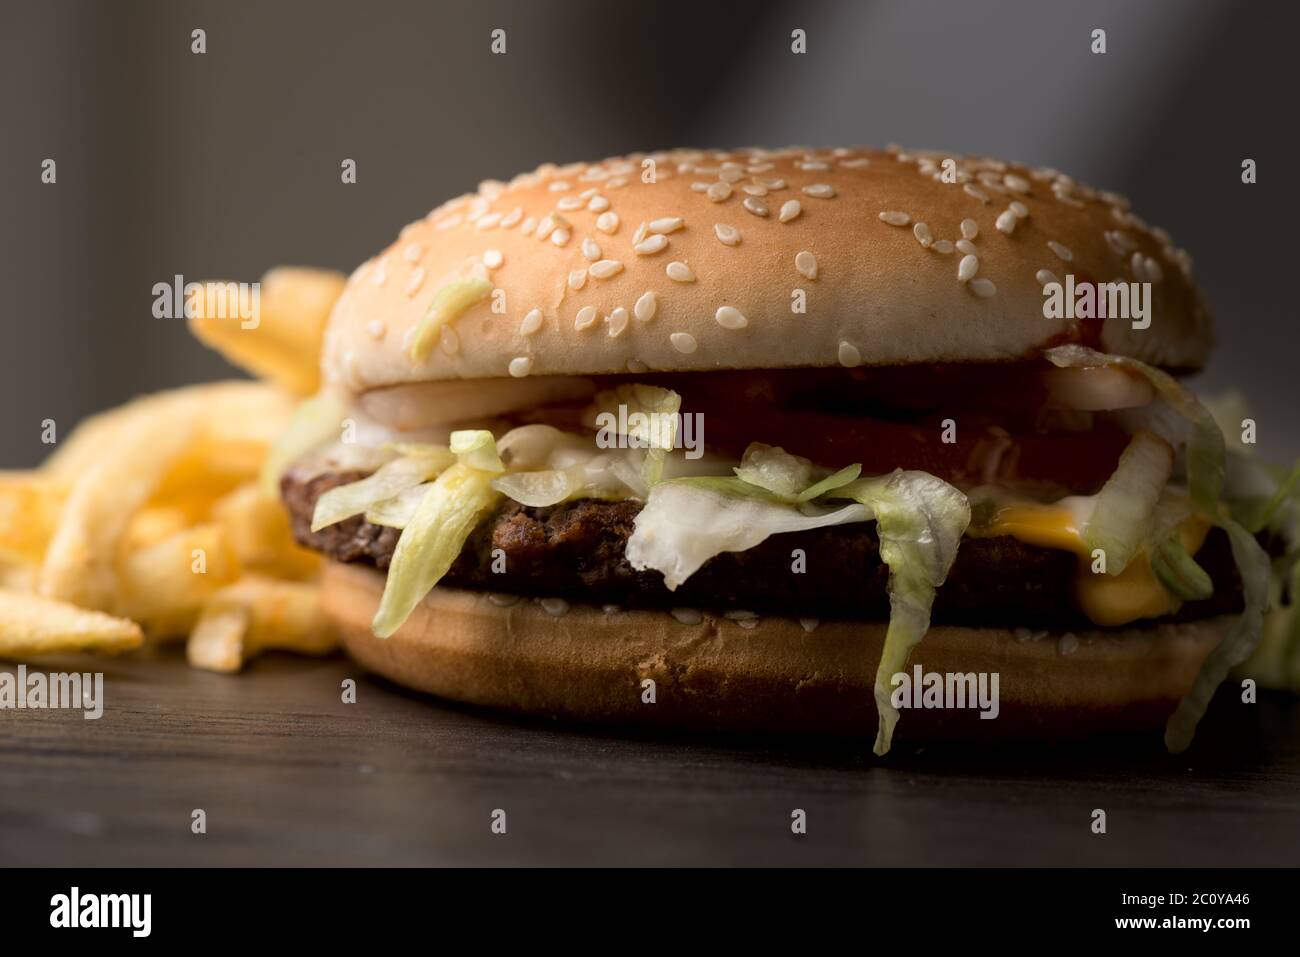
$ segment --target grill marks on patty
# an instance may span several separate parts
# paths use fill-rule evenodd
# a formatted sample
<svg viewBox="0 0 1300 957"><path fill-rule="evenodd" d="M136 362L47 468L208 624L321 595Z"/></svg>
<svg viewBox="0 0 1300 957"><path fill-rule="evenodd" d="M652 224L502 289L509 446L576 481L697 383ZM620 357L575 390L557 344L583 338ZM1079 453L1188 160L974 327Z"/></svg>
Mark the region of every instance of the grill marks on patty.
<svg viewBox="0 0 1300 957"><path fill-rule="evenodd" d="M546 508L532 508L507 500L477 527L441 584L452 587L645 608L692 607L745 610L799 616L885 620L889 613L887 590L888 569L881 560L875 523L861 523L776 535L746 552L718 554L673 593L666 589L658 572L633 570L623 554L641 504L633 501L580 500ZM1010 537L964 538L946 584L938 590L931 617L938 623L1059 629L1092 627L1073 599L1078 560L1071 553L1032 546ZM362 472L328 474L304 479L291 472L282 479L282 494L291 514L295 537L301 544L342 562L363 562L387 570L400 530L372 525L359 516L312 533L310 525L316 499L328 489L363 478ZM1215 595L1204 601L1185 603L1172 620L1189 620L1241 610L1240 584L1225 536L1215 528L1196 557L1215 582ZM498 575L492 571L494 549L504 551L506 570ZM806 554L806 572L792 572L794 549Z"/></svg>

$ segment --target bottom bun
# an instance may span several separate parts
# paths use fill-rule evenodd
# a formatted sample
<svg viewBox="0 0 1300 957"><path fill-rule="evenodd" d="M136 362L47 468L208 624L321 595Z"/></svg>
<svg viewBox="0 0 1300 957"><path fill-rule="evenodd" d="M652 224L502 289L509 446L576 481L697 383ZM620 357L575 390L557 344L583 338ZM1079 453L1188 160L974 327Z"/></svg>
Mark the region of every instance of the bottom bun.
<svg viewBox="0 0 1300 957"><path fill-rule="evenodd" d="M370 567L328 563L323 591L326 610L338 623L347 652L364 667L400 685L474 705L587 722L712 731L874 736L877 726L872 687L886 627L880 622L825 621L809 630L797 620L769 616L742 622L709 613L675 616L665 611L618 610L540 601L435 587L390 639L375 638L369 627L384 587L384 576ZM1029 636L1020 630L933 626L909 658L908 672L998 675L998 717L981 720L978 708L914 708L903 710L895 738L1056 738L1161 728L1234 615L1195 622Z"/></svg>

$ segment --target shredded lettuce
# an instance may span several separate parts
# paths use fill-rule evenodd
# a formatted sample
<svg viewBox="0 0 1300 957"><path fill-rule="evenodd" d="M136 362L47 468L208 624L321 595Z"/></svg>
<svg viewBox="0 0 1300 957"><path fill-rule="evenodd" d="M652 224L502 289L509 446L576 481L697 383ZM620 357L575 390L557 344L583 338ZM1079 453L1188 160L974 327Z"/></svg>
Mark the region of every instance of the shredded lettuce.
<svg viewBox="0 0 1300 957"><path fill-rule="evenodd" d="M371 524L402 529L406 527L432 483L420 484L404 490L394 497L373 503L365 512L365 520Z"/></svg>
<svg viewBox="0 0 1300 957"><path fill-rule="evenodd" d="M428 481L455 462L456 456L448 449L430 446L429 451L392 460L367 477L355 482L333 488L321 495L316 502L311 529L314 532L356 515L362 514L377 503L393 498L408 489Z"/></svg>
<svg viewBox="0 0 1300 957"><path fill-rule="evenodd" d="M1099 493L1095 507L1083 530L1085 546L1091 550L1101 549L1106 557L1106 574L1119 575L1147 541L1151 533L1154 510L1171 475L1173 464L1173 451L1165 440L1144 429L1135 434L1120 457L1117 467Z"/></svg>
<svg viewBox="0 0 1300 957"><path fill-rule="evenodd" d="M1151 565L1154 573L1164 588L1180 600L1186 601L1207 599L1213 595L1213 581L1175 535L1160 541L1151 557Z"/></svg>
<svg viewBox="0 0 1300 957"><path fill-rule="evenodd" d="M736 485L712 486L698 479L677 479L658 483L651 490L628 541L625 555L632 566L639 570L654 569L663 573L665 586L674 591L712 557L725 552L742 552L754 547L773 534L869 520L870 512L861 505L850 505L835 509L800 509L771 497L766 491L736 480L722 479Z"/></svg>
<svg viewBox="0 0 1300 957"><path fill-rule="evenodd" d="M925 472L898 470L889 475L857 480L830 493L831 498L849 498L867 507L876 519L882 560L888 565L891 615L875 679L874 694L879 724L874 750L879 756L888 752L899 716L890 699L893 676L906 668L908 655L929 629L930 613L936 590L946 579L972 514L966 496L944 481Z"/></svg>
<svg viewBox="0 0 1300 957"><path fill-rule="evenodd" d="M786 452L782 448L752 442L744 452L740 466L734 469L737 479L768 491L781 500L793 503L808 502L854 481L861 474L861 466L855 463L812 483L814 468L809 460Z"/></svg>
<svg viewBox="0 0 1300 957"><path fill-rule="evenodd" d="M280 478L289 466L307 453L339 436L345 413L342 403L332 394L322 392L300 404L291 417L285 430L273 444L266 457L260 477L260 482L265 493L278 498Z"/></svg>
<svg viewBox="0 0 1300 957"><path fill-rule="evenodd" d="M452 432L449 439L450 451L462 462L472 468L499 474L505 470L492 433L487 430L461 430Z"/></svg>
<svg viewBox="0 0 1300 957"><path fill-rule="evenodd" d="M413 363L419 363L428 358L444 324L453 320L467 309L486 298L491 291L492 285L486 278L471 277L454 281L440 288L434 297L425 315L417 326L408 346L408 355Z"/></svg>
<svg viewBox="0 0 1300 957"><path fill-rule="evenodd" d="M1176 753L1185 750L1214 693L1230 670L1250 657L1262 638L1264 618L1270 602L1270 561L1250 530L1226 515L1221 501L1224 485L1226 451L1224 435L1210 412L1170 375L1131 358L1106 355L1075 344L1047 350L1046 357L1058 366L1114 366L1130 369L1144 376L1156 389L1161 399L1187 423L1187 478L1192 502L1203 516L1226 531L1245 594L1245 610L1217 646L1207 656L1192 686L1167 722L1165 740L1169 751Z"/></svg>
<svg viewBox="0 0 1300 957"><path fill-rule="evenodd" d="M746 551L776 533L876 519L882 558L890 569L891 616L873 690L880 721L875 747L877 755L888 752L899 715L890 702L891 677L906 667L907 656L927 631L935 590L946 578L971 517L967 498L953 486L925 472L897 470L886 476L858 480L859 465L843 469L822 482L804 488L811 475L765 446L759 454L764 465L742 472L775 488L749 482L739 477L697 477L677 479L656 484L637 520L625 554L634 568L660 570L669 589L674 590L711 558L725 551ZM828 499L852 499L856 504L840 508L815 508L800 499L823 496Z"/></svg>
<svg viewBox="0 0 1300 957"><path fill-rule="evenodd" d="M597 395L593 408L594 426L603 431L613 428L616 434L627 436L633 446L647 449L642 471L643 484L648 488L660 481L667 452L675 448L681 399L679 394L671 390L644 384L634 383L603 391Z"/></svg>
<svg viewBox="0 0 1300 957"><path fill-rule="evenodd" d="M418 604L446 573L459 554L474 527L500 497L492 487L489 474L459 462L442 473L429 487L402 531L392 558L379 608L372 622L372 631L380 638L390 637L403 623Z"/></svg>
<svg viewBox="0 0 1300 957"><path fill-rule="evenodd" d="M1270 562L1267 555L1249 531L1231 519L1221 519L1219 523L1228 535L1234 560L1243 584L1245 609L1226 635L1205 659L1191 689L1181 701L1166 725L1165 742L1170 753L1180 753L1189 746L1197 726L1216 690L1232 669L1248 659L1259 643L1263 631L1264 617L1269 605Z"/></svg>

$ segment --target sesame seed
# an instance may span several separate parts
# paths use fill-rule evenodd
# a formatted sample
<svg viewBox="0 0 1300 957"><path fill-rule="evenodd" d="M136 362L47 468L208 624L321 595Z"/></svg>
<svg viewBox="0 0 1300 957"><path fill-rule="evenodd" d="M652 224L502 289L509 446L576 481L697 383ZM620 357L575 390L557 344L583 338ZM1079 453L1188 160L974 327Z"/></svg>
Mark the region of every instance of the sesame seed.
<svg viewBox="0 0 1300 957"><path fill-rule="evenodd" d="M1116 255L1122 257L1128 256L1134 249L1136 245L1135 241L1126 232L1119 230L1105 230L1104 236L1109 246Z"/></svg>
<svg viewBox="0 0 1300 957"><path fill-rule="evenodd" d="M413 297L423 282L426 274L424 267L417 267L412 273L405 289L405 292L408 297Z"/></svg>
<svg viewBox="0 0 1300 957"><path fill-rule="evenodd" d="M610 207L610 201L602 195L594 195L587 201L587 209L592 212L600 213L606 210Z"/></svg>
<svg viewBox="0 0 1300 957"><path fill-rule="evenodd" d="M866 158L843 159L839 164L840 168L853 169L863 168L870 165L870 160Z"/></svg>
<svg viewBox="0 0 1300 957"><path fill-rule="evenodd" d="M1055 241L1048 241L1047 246L1058 258L1064 261L1071 261L1073 257L1072 251L1067 247L1060 243Z"/></svg>
<svg viewBox="0 0 1300 957"><path fill-rule="evenodd" d="M575 211L581 208L585 205L581 197L575 196L561 198L556 204L556 208L563 211ZM481 220L478 227L483 228Z"/></svg>
<svg viewBox="0 0 1300 957"><path fill-rule="evenodd" d="M881 221L893 226L907 226L910 222L910 215L901 211L881 211L878 216Z"/></svg>
<svg viewBox="0 0 1300 957"><path fill-rule="evenodd" d="M635 317L638 321L645 322L651 320L655 316L657 309L657 300L654 291L646 291L638 299L634 305L633 310Z"/></svg>
<svg viewBox="0 0 1300 957"><path fill-rule="evenodd" d="M1018 218L1027 218L1029 214L1029 210L1025 204L1017 200L1010 203L1008 209Z"/></svg>
<svg viewBox="0 0 1300 957"><path fill-rule="evenodd" d="M737 182L743 174L742 168L727 168L721 170L718 175L720 181L729 184Z"/></svg>
<svg viewBox="0 0 1300 957"><path fill-rule="evenodd" d="M494 249L487 249L483 255L483 262L486 267L490 269L494 269L498 268L503 264L504 258L500 250Z"/></svg>
<svg viewBox="0 0 1300 957"><path fill-rule="evenodd" d="M659 234L655 234L634 245L634 251L639 255L650 255L663 251L668 245L668 239L665 235Z"/></svg>
<svg viewBox="0 0 1300 957"><path fill-rule="evenodd" d="M1059 279L1052 271L1045 269L1041 269L1036 272L1035 277L1041 286L1045 286L1050 283L1054 283L1059 284Z"/></svg>
<svg viewBox="0 0 1300 957"><path fill-rule="evenodd" d="M706 192L712 184L705 182L693 182L690 187L692 191L701 192Z"/></svg>
<svg viewBox="0 0 1300 957"><path fill-rule="evenodd" d="M609 259L603 259L594 263L590 268L590 273L592 277L599 279L603 279L611 277L622 271L623 265L621 261Z"/></svg>
<svg viewBox="0 0 1300 957"><path fill-rule="evenodd" d="M677 351L684 354L690 354L695 352L697 348L697 341L691 334L682 332L671 333L669 337L671 345Z"/></svg>
<svg viewBox="0 0 1300 957"><path fill-rule="evenodd" d="M953 242L946 239L942 239L934 242L929 248L933 251L946 255L952 253L954 248Z"/></svg>
<svg viewBox="0 0 1300 957"><path fill-rule="evenodd" d="M629 321L629 314L626 308L620 306L615 308L606 318L606 322L608 327L608 336L611 338L617 338L627 328Z"/></svg>
<svg viewBox="0 0 1300 957"><path fill-rule="evenodd" d="M576 291L580 290L585 286L587 278L587 269L572 270L568 275L567 284L569 289Z"/></svg>
<svg viewBox="0 0 1300 957"><path fill-rule="evenodd" d="M769 191L766 187L759 185L751 185L744 185L742 188L745 193L752 196L762 197L768 195Z"/></svg>
<svg viewBox="0 0 1300 957"><path fill-rule="evenodd" d="M1158 261L1152 257L1145 257L1145 265L1147 277L1147 281L1154 282L1160 282L1163 278L1163 271Z"/></svg>
<svg viewBox="0 0 1300 957"><path fill-rule="evenodd" d="M816 280L818 271L818 265L814 256L811 252L804 250L795 255L795 266L798 272L811 280Z"/></svg>
<svg viewBox="0 0 1300 957"><path fill-rule="evenodd" d="M962 220L960 227L963 238L967 240L974 240L978 235L979 229L978 224L974 219L967 218Z"/></svg>
<svg viewBox="0 0 1300 957"><path fill-rule="evenodd" d="M582 331L593 325L597 317L597 310L592 306L588 305L581 308L578 312L575 319L575 330Z"/></svg>
<svg viewBox="0 0 1300 957"><path fill-rule="evenodd" d="M666 274L673 281L685 283L694 282L696 278L692 270L685 263L678 261L673 261L668 264L666 268Z"/></svg>
<svg viewBox="0 0 1300 957"><path fill-rule="evenodd" d="M799 216L802 208L800 202L792 199L785 202L781 207L779 213L779 221L783 223L789 222Z"/></svg>
<svg viewBox="0 0 1300 957"><path fill-rule="evenodd" d="M766 178L754 176L754 182L765 187L769 190L779 190L784 189L786 185L784 180L779 178Z"/></svg>
<svg viewBox="0 0 1300 957"><path fill-rule="evenodd" d="M509 373L512 377L521 378L528 376L532 368L533 362L533 358L529 356L520 356L512 359L508 366Z"/></svg>
<svg viewBox="0 0 1300 957"><path fill-rule="evenodd" d="M540 240L544 240L549 237L556 227L557 223L552 215L548 215L539 222L535 235Z"/></svg>
<svg viewBox="0 0 1300 957"><path fill-rule="evenodd" d="M512 228L522 220L523 216L523 211L521 207L515 207L512 211L503 217L500 223L501 228Z"/></svg>
<svg viewBox="0 0 1300 957"><path fill-rule="evenodd" d="M374 274L373 281L375 286L383 286L387 279L387 262L385 260L380 262Z"/></svg>
<svg viewBox="0 0 1300 957"><path fill-rule="evenodd" d="M548 189L553 192L560 192L565 191L571 188L571 184L566 181L557 180L552 182L548 185Z"/></svg>
<svg viewBox="0 0 1300 957"><path fill-rule="evenodd" d="M986 278L978 278L973 280L969 284L969 288L977 295L981 297L986 298L993 296L996 292L996 287L992 281Z"/></svg>
<svg viewBox="0 0 1300 957"><path fill-rule="evenodd" d="M959 261L958 274L959 281L963 282L967 282L974 278L978 271L980 263L978 257L973 254L967 254Z"/></svg>
<svg viewBox="0 0 1300 957"><path fill-rule="evenodd" d="M1018 193L1028 193L1032 187L1029 181L1020 176L1008 173L1003 178L1003 182L1008 189Z"/></svg>
<svg viewBox="0 0 1300 957"><path fill-rule="evenodd" d="M741 235L739 230L732 226L719 223L714 226L715 235L724 245L733 246L738 245L741 241Z"/></svg>
<svg viewBox="0 0 1300 957"><path fill-rule="evenodd" d="M644 241L649 233L648 222L642 221L633 233L632 242L634 246Z"/></svg>
<svg viewBox="0 0 1300 957"><path fill-rule="evenodd" d="M404 258L409 262L413 263L419 260L423 254L423 247L417 243L411 243L406 246L403 252Z"/></svg>
<svg viewBox="0 0 1300 957"><path fill-rule="evenodd" d="M729 198L732 192L732 188L728 183L722 182L718 182L710 185L706 192L707 197L714 202L722 202Z"/></svg>
<svg viewBox="0 0 1300 957"><path fill-rule="evenodd" d="M368 321L365 328L367 333L371 338L378 339L382 339L386 332L386 323L381 319L373 319Z"/></svg>
<svg viewBox="0 0 1300 957"><path fill-rule="evenodd" d="M847 340L841 340L838 346L837 358L840 364L847 368L852 368L861 364L861 354L858 348L852 343Z"/></svg>
<svg viewBox="0 0 1300 957"><path fill-rule="evenodd" d="M928 248L934 241L932 232L929 226L923 222L917 222L913 227L913 235L922 246Z"/></svg>
<svg viewBox="0 0 1300 957"><path fill-rule="evenodd" d="M768 215L768 208L760 199L753 197L746 197L743 203L744 208L751 213L760 217L764 217Z"/></svg>
<svg viewBox="0 0 1300 957"><path fill-rule="evenodd" d="M684 225L684 220L680 217L663 217L650 221L649 226L650 233L661 234L668 234L674 232L679 229Z"/></svg>
<svg viewBox="0 0 1300 957"><path fill-rule="evenodd" d="M796 164L801 170L808 171L825 171L830 168L828 164L818 161L806 161Z"/></svg>
<svg viewBox="0 0 1300 957"><path fill-rule="evenodd" d="M715 320L721 327L731 330L737 330L747 326L747 318L738 310L731 306L720 306L715 313Z"/></svg>
<svg viewBox="0 0 1300 957"><path fill-rule="evenodd" d="M806 194L815 198L827 199L832 198L836 195L834 188L828 184L819 183L803 187L802 191Z"/></svg>
<svg viewBox="0 0 1300 957"><path fill-rule="evenodd" d="M536 333L541 328L543 320L543 313L539 308L533 308L524 317L521 323L519 331L522 336L530 336Z"/></svg>
<svg viewBox="0 0 1300 957"><path fill-rule="evenodd" d="M1008 235L1012 234L1018 221L1017 216L1009 209L1008 209L999 214L995 222L995 227L1000 231Z"/></svg>
<svg viewBox="0 0 1300 957"><path fill-rule="evenodd" d="M563 247L571 239L571 234L569 230L565 228L557 228L550 234L550 240L556 247Z"/></svg>
<svg viewBox="0 0 1300 957"><path fill-rule="evenodd" d="M971 183L967 183L963 185L963 191L969 195L977 199L983 203L988 204L991 200L987 192Z"/></svg>
<svg viewBox="0 0 1300 957"><path fill-rule="evenodd" d="M612 234L616 232L619 227L620 221L618 215L612 211L608 211L601 214L596 221L596 228L607 234Z"/></svg>
<svg viewBox="0 0 1300 957"><path fill-rule="evenodd" d="M528 217L522 222L521 231L524 235L531 235L537 225L537 221L535 217Z"/></svg>
<svg viewBox="0 0 1300 957"><path fill-rule="evenodd" d="M601 255L601 248L596 242L585 236L580 247L583 254L588 260L593 261L600 259Z"/></svg>
<svg viewBox="0 0 1300 957"><path fill-rule="evenodd" d="M500 212L493 212L485 215L477 219L475 225L478 230L485 230L497 226L503 216Z"/></svg>

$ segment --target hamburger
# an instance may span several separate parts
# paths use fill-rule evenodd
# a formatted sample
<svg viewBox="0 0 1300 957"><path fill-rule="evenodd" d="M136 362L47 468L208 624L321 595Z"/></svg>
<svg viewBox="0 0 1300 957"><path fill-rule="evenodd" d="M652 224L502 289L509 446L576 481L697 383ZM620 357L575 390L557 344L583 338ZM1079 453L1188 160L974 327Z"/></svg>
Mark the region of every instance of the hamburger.
<svg viewBox="0 0 1300 957"><path fill-rule="evenodd" d="M1128 201L1051 169L929 151L794 148L663 152L541 168L440 205L352 274L326 328L322 392L301 408L271 467L301 543L328 556L324 601L354 659L397 684L470 704L582 721L710 730L875 736L881 754L895 736L1006 739L1165 728L1170 749L1184 749L1216 686L1259 642L1270 561L1255 533L1235 518L1224 490L1224 434L1177 377L1201 368L1212 346L1211 320L1187 254L1131 210Z"/></svg>

